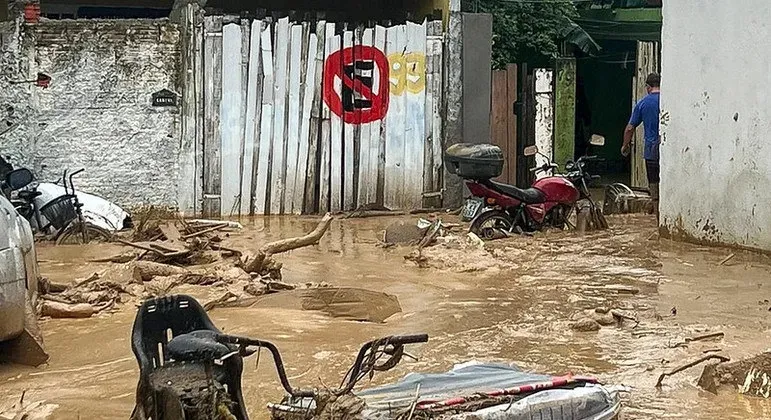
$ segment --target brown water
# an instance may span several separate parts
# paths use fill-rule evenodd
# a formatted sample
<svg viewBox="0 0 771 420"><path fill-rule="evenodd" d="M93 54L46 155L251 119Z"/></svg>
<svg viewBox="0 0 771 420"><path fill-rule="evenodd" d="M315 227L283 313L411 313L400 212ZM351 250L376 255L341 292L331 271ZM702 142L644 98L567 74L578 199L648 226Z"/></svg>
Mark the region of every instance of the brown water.
<svg viewBox="0 0 771 420"><path fill-rule="evenodd" d="M403 259L409 248L383 249L376 246L379 231L394 219L337 220L320 245L282 255L285 280L292 283L325 282L333 285L361 287L397 295L404 311L380 325L338 320L319 313L269 306L213 310L210 315L224 331L274 341L282 351L293 385L336 386L363 342L383 335L424 332L431 335L430 343L412 348L419 362L403 362L397 369L374 378L376 383L397 379L410 371L440 371L470 359L514 362L527 369L556 374L568 372L597 375L604 383L626 385L632 391L624 396L624 418L723 418L750 419L771 418L771 402L727 393L716 396L699 390L694 384L701 370L697 367L668 378L660 392L652 387L661 372L700 356L705 349L719 348L735 359L765 350L771 336L771 305L762 301L771 298L771 265L766 257L740 252L725 266L717 265L731 250L699 248L655 239L653 219L646 217L615 217L611 231L579 237L568 233L554 233L496 242L470 271L467 251L446 251L443 270L420 269ZM138 369L130 348L130 332L136 308L127 305L117 313L84 320L46 320L41 323L51 360L44 368L0 365L0 411L26 391L25 401L42 400L59 406L52 419L128 418L133 406ZM116 253L119 247L102 246L80 248L44 247L39 250L42 274L56 281L70 281L107 267L87 260ZM267 419L266 402L279 400L283 394L267 355L260 362L246 361L243 388L252 418ZM252 221L243 232L225 240L229 246L243 249L309 230L316 224L314 219L284 218ZM569 327L571 314L579 310L601 306L623 308L637 313L641 322L635 329L632 323L591 333L573 332ZM686 336L723 330L726 339L694 343L688 348L669 348ZM607 285L622 285L640 290L638 294L620 293ZM489 259L500 262L500 267L482 271Z"/></svg>

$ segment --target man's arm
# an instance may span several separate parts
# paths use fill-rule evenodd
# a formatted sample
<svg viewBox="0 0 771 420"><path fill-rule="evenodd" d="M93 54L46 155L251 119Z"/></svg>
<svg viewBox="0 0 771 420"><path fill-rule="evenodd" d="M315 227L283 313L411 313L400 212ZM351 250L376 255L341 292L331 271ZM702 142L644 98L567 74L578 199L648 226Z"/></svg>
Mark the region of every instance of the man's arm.
<svg viewBox="0 0 771 420"><path fill-rule="evenodd" d="M628 124L626 125L623 136L623 143L621 151L622 155L626 157L630 154L631 148L631 142L635 132L637 126L639 126L642 121L642 117L640 109L639 103L635 105L635 106Z"/></svg>

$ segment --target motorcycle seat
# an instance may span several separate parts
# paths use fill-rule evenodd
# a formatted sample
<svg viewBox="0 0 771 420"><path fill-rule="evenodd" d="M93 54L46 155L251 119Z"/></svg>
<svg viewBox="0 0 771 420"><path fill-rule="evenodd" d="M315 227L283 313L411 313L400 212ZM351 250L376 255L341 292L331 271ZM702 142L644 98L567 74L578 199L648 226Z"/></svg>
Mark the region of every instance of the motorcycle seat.
<svg viewBox="0 0 771 420"><path fill-rule="evenodd" d="M508 195L521 201L526 204L539 204L545 202L545 198L542 192L535 188L521 189L512 185L490 181L492 187L502 194Z"/></svg>
<svg viewBox="0 0 771 420"><path fill-rule="evenodd" d="M167 344L167 348L168 356L176 361L194 362L199 361L210 361L221 358L237 350L236 346L231 347L221 343L216 340L217 333L209 330L199 330L173 337Z"/></svg>
<svg viewBox="0 0 771 420"><path fill-rule="evenodd" d="M42 193L36 190L32 191L25 190L23 191L18 191L18 194L17 192L19 198L26 201L30 201L37 197L42 195Z"/></svg>

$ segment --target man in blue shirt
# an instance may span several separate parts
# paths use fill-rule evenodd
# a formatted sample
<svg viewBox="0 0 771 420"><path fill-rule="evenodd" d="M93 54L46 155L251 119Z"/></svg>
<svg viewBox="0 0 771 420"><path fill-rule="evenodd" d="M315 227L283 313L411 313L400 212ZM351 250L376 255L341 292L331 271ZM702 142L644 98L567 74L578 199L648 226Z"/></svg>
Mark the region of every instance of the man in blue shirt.
<svg viewBox="0 0 771 420"><path fill-rule="evenodd" d="M625 129L623 138L622 155L628 156L631 150L631 142L636 128L642 123L644 127L644 158L646 162L647 177L655 213L658 217L660 171L659 162L659 152L660 136L659 132L660 110L660 75L656 73L650 73L646 79L646 88L648 95L636 104L628 124Z"/></svg>

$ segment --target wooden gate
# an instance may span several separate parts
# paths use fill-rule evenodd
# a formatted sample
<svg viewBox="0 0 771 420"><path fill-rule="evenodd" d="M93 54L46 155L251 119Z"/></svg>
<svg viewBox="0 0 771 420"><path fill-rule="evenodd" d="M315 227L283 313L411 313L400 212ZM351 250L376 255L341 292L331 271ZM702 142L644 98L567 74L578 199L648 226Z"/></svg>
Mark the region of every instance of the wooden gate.
<svg viewBox="0 0 771 420"><path fill-rule="evenodd" d="M518 97L517 64L509 64L505 70L493 70L491 96L492 101L491 114L491 141L503 150L505 160L502 174L497 181L516 185L517 175L517 158L518 154L517 131L517 117L514 112Z"/></svg>
<svg viewBox="0 0 771 420"><path fill-rule="evenodd" d="M645 82L648 74L659 71L659 46L658 42L645 42L639 41L637 44L637 66L632 88L633 98L632 106L647 95ZM633 141L634 149L632 153L631 184L633 187L648 188L646 167L644 157L644 129L642 123L636 131Z"/></svg>

